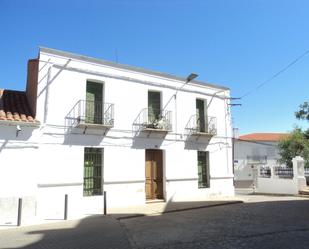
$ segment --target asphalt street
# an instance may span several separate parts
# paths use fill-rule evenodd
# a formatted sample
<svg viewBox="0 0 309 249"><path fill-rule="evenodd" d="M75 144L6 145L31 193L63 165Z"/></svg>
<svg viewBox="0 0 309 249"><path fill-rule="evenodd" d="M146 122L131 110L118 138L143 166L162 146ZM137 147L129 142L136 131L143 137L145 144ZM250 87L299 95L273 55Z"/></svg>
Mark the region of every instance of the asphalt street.
<svg viewBox="0 0 309 249"><path fill-rule="evenodd" d="M92 216L81 220L71 221L9 229L0 229L0 249L6 248L75 249L85 248L90 249L106 248L111 249L116 248L120 249L125 248L139 249L150 248L157 249L172 248L179 249L218 248L222 249L229 248L239 249L244 248L256 249L271 248L309 248L309 199L303 199L294 197L288 198L274 197L261 202L262 196L258 202L251 201L246 203L204 208L178 212L119 220L112 216Z"/></svg>

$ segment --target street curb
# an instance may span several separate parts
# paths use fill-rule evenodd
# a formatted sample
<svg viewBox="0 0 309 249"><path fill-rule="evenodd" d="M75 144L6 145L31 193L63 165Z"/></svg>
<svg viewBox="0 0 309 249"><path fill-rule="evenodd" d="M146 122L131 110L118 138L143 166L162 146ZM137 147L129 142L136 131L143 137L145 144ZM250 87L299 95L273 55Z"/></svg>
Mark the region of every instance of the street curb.
<svg viewBox="0 0 309 249"><path fill-rule="evenodd" d="M309 195L307 194L299 194L297 195L296 196L296 197L307 198L309 198Z"/></svg>
<svg viewBox="0 0 309 249"><path fill-rule="evenodd" d="M136 218L148 216L161 215L169 213L179 212L184 211L188 211L198 209L208 208L222 206L237 204L241 204L245 202L240 200L238 201L232 201L221 203L206 205L194 207L185 208L181 208L177 209L164 211L162 212L156 212L148 214L135 214L121 217L115 218L120 221L123 220ZM111 216L113 216L112 214Z"/></svg>

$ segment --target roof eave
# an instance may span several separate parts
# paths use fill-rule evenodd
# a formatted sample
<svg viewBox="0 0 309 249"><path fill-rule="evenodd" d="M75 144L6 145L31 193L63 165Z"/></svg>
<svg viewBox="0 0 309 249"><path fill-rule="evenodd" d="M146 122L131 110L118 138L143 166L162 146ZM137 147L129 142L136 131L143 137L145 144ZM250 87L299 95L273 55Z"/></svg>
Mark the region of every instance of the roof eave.
<svg viewBox="0 0 309 249"><path fill-rule="evenodd" d="M40 122L39 121L33 122L18 121L8 120L0 120L0 125L12 126L16 126L18 125L28 127L36 127L36 128L40 126Z"/></svg>
<svg viewBox="0 0 309 249"><path fill-rule="evenodd" d="M60 56L93 63L112 67L122 69L148 74L165 78L182 81L185 82L186 78L181 77L165 73L150 70L138 67L131 66L108 61L104 60L77 54L49 48L41 46L39 46L40 54L41 52ZM215 88L229 91L231 89L230 88L223 86L215 84L208 83L194 80L189 83Z"/></svg>

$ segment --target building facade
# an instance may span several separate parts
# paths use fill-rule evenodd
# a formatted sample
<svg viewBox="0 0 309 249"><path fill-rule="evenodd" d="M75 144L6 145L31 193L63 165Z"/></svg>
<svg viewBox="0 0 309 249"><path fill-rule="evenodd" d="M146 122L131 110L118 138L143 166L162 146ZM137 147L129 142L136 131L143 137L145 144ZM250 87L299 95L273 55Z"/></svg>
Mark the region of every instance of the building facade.
<svg viewBox="0 0 309 249"><path fill-rule="evenodd" d="M258 166L275 166L279 164L278 160L280 159L278 148L278 144L279 140L288 134L282 133L250 133L252 134L243 135L238 138L234 140L234 165L235 187L251 187L257 177L258 171Z"/></svg>
<svg viewBox="0 0 309 249"><path fill-rule="evenodd" d="M103 201L103 192L106 191L108 208L145 204L148 200L183 201L207 200L214 196L230 196L234 195L233 178L231 127L229 104L230 90L225 87L199 82L190 78L183 78L47 48L40 48L39 57L28 62L27 88L25 92L3 90L0 107L0 194L3 203L8 203L10 198L23 197L27 204L26 208L30 215L45 217L61 215L63 208L63 198L66 193L69 197L69 211L72 216L88 213L95 213L102 209Z"/></svg>

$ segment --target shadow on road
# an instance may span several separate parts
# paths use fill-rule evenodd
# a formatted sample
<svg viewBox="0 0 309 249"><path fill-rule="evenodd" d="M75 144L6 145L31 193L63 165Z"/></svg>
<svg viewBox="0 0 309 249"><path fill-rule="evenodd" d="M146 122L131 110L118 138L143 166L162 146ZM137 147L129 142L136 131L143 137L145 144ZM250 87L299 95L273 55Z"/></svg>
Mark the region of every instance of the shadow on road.
<svg viewBox="0 0 309 249"><path fill-rule="evenodd" d="M196 209L169 213L163 215L139 217L119 221L114 216L93 216L77 221L69 221L0 231L0 242L1 248L17 248L32 249L39 248L70 249L89 248L93 249L102 248L127 248L237 248L306 248L309 243L309 200L302 200L272 201L253 203L245 203L241 204L208 206L208 208L197 207ZM176 210L171 205L178 205L183 208L191 203L167 203L165 210L169 211ZM131 213L122 215L133 215ZM136 216L141 215L135 212Z"/></svg>

